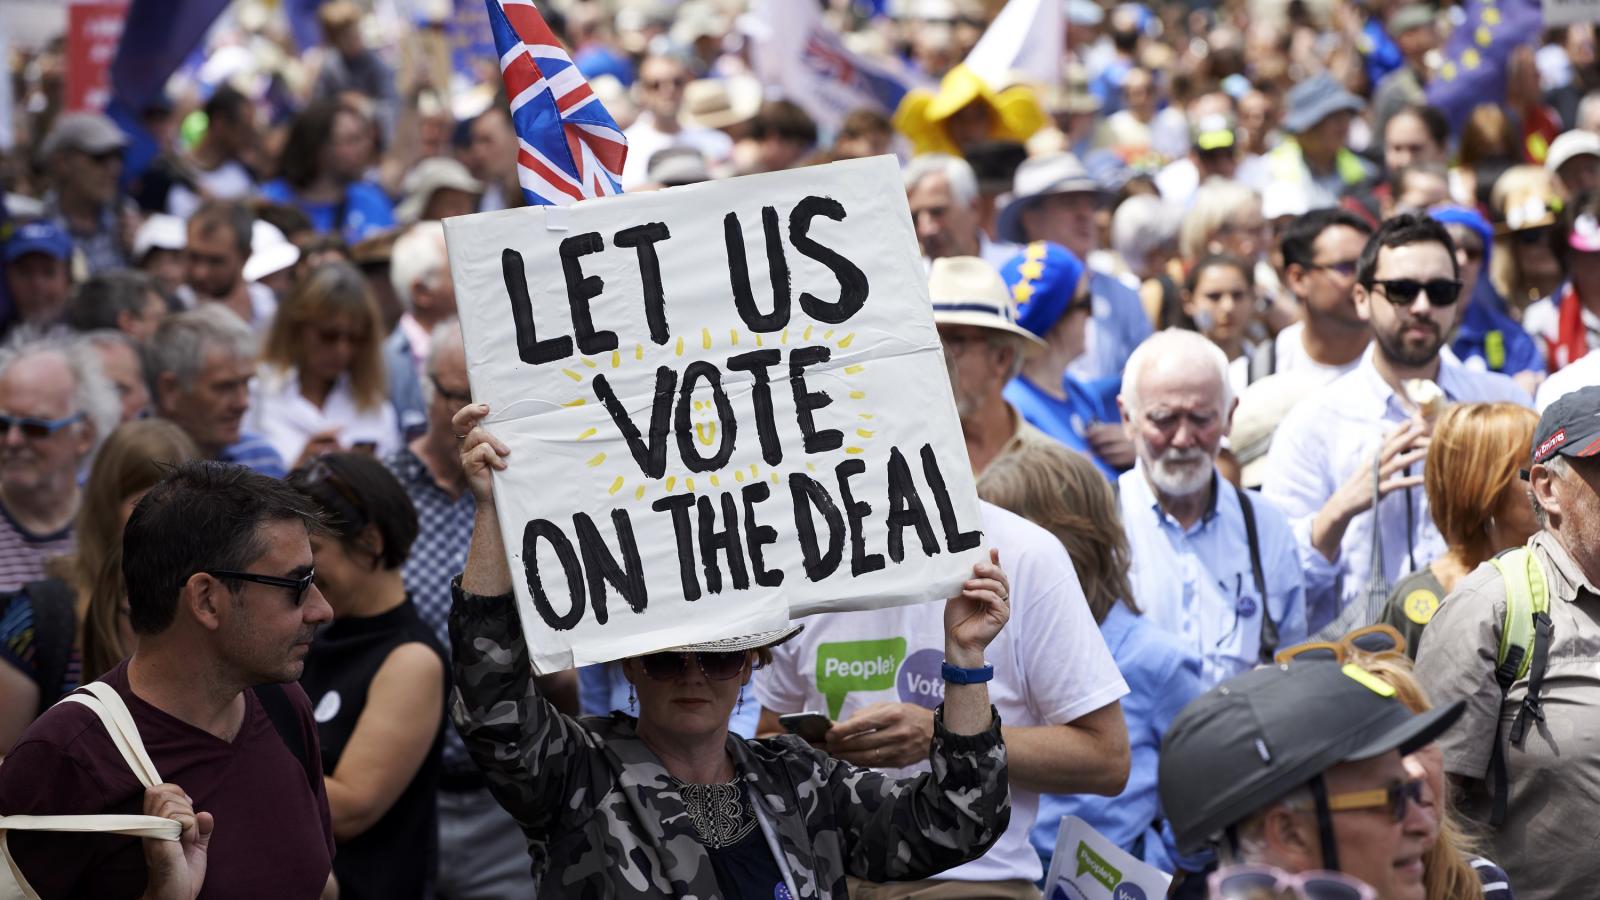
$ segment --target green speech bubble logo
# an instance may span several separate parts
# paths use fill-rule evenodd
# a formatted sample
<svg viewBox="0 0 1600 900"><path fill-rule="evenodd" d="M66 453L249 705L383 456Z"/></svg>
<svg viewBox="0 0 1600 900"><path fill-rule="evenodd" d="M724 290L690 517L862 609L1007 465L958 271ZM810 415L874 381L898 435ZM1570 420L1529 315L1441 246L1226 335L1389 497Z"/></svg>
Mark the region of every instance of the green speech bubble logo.
<svg viewBox="0 0 1600 900"><path fill-rule="evenodd" d="M1122 880L1122 874L1104 858L1097 853L1084 842L1080 842L1076 852L1077 871L1075 877L1080 877L1088 872L1094 880L1103 885L1107 891L1112 891Z"/></svg>
<svg viewBox="0 0 1600 900"><path fill-rule="evenodd" d="M820 644L817 649L816 678L818 691L827 699L830 718L839 719L846 695L853 691L873 691L893 688L899 667L906 654L906 640L902 637L879 640L827 643Z"/></svg>

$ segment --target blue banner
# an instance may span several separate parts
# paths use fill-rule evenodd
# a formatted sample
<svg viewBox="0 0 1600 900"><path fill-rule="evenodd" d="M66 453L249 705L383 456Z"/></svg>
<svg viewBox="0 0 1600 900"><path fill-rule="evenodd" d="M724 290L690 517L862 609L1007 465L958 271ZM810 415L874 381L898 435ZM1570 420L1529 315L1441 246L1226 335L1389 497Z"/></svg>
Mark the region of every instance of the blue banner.
<svg viewBox="0 0 1600 900"><path fill-rule="evenodd" d="M1444 49L1445 61L1425 90L1428 102L1445 113L1457 133L1474 106L1485 103L1503 104L1506 96L1506 67L1512 51L1521 44L1537 44L1542 26L1542 14L1538 0L1469 0L1466 6L1466 21L1452 35Z"/></svg>

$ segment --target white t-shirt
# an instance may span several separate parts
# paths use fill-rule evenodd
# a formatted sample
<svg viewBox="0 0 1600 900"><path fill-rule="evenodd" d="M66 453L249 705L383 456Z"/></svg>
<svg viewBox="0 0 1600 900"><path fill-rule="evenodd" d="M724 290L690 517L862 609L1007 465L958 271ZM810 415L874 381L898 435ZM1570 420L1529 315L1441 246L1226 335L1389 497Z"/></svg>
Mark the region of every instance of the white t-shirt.
<svg viewBox="0 0 1600 900"><path fill-rule="evenodd" d="M1357 358L1346 364L1337 366L1320 363L1311 358L1305 348L1303 341L1304 322L1294 322L1280 331L1276 337L1275 373L1302 372L1313 373L1321 378L1324 385L1359 366L1361 357Z"/></svg>
<svg viewBox="0 0 1600 900"><path fill-rule="evenodd" d="M1592 350L1551 375L1537 387L1536 408L1541 414L1558 399L1581 388L1593 385L1600 385L1600 351Z"/></svg>
<svg viewBox="0 0 1600 900"><path fill-rule="evenodd" d="M280 370L263 363L252 388L252 403L246 417L244 430L264 437L289 467L294 466L312 436L331 429L338 429L337 439L341 449L350 450L362 444L372 444L375 455L381 459L398 450L401 444L397 415L392 404L384 401L363 410L356 402L348 373L341 374L319 409L300 393L297 373L293 370Z"/></svg>
<svg viewBox="0 0 1600 900"><path fill-rule="evenodd" d="M1011 582L1011 619L986 653L996 673L989 685L990 698L1005 726L1037 726L1069 723L1122 697L1128 690L1092 617L1068 553L1054 536L1024 519L991 504L982 503L982 519L987 545L1000 549L1000 561ZM886 609L822 614L804 619L806 627L796 638L774 649L775 663L757 672L753 687L763 706L780 714L816 709L841 722L863 707L880 702L907 702L934 709L942 702L943 620L939 604L919 604ZM1028 838L1038 807L1038 794L1012 785L1010 826L984 857L941 874L939 879L980 882L1014 879L1038 880L1044 873ZM912 777L929 769L925 761L912 767L884 771L894 777ZM825 697L818 684L819 660L829 692Z"/></svg>

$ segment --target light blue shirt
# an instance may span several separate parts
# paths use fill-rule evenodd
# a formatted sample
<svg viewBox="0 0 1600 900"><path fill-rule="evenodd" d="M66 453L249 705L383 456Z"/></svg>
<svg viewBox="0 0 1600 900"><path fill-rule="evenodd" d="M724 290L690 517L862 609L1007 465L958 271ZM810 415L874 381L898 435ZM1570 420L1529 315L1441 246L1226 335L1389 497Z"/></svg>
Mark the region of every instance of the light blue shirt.
<svg viewBox="0 0 1600 900"><path fill-rule="evenodd" d="M1142 859L1170 873L1175 851L1170 845L1170 829L1164 837L1153 825L1162 815L1157 788L1157 762L1163 737L1181 708L1203 691L1200 658L1170 635L1118 603L1111 607L1099 629L1130 691L1120 701L1129 736L1131 766L1125 790L1116 797L1085 795L1041 795L1038 815L1030 838L1048 870L1062 817L1076 815L1123 849L1132 852L1143 837Z"/></svg>
<svg viewBox="0 0 1600 900"><path fill-rule="evenodd" d="M1355 516L1344 533L1337 559L1327 560L1310 545L1311 522L1327 501L1359 468L1370 476L1372 461L1384 438L1412 416L1400 398L1380 376L1374 364L1375 348L1369 347L1358 366L1294 407L1276 431L1269 453L1262 493L1288 516L1306 562L1309 629L1332 637L1374 621L1376 612L1367 608L1368 583L1374 568L1373 535L1375 524L1379 529L1384 578L1390 585L1441 555L1446 547L1434 524L1424 491L1420 487L1395 491L1382 498L1377 510ZM1529 395L1506 375L1470 369L1447 350L1441 352L1437 383L1450 402L1509 402L1531 406ZM1412 467L1412 474L1421 474L1421 464Z"/></svg>
<svg viewBox="0 0 1600 900"><path fill-rule="evenodd" d="M1120 378L1127 360L1135 347L1152 334L1153 328L1136 291L1124 284L1114 276L1091 269L1090 287L1093 309L1087 331L1085 352L1069 364L1068 373L1083 383L1108 378Z"/></svg>
<svg viewBox="0 0 1600 900"><path fill-rule="evenodd" d="M1178 638L1181 644L1202 658L1202 680L1207 689L1260 663L1262 600L1255 586L1245 521L1236 490L1214 474L1210 509L1186 530L1159 506L1140 463L1119 478L1119 501L1132 556L1131 581L1135 600L1147 620ZM1278 627L1278 648L1301 642L1306 638L1305 585L1296 539L1284 514L1251 490L1266 594L1266 610Z"/></svg>
<svg viewBox="0 0 1600 900"><path fill-rule="evenodd" d="M580 714L587 716L607 716L613 711L622 711L634 716L638 715L636 703L630 703L630 685L625 676L620 661L578 667ZM730 732L746 739L754 738L759 719L761 704L750 685L746 685L742 690L742 704L738 704L730 715L728 725Z"/></svg>

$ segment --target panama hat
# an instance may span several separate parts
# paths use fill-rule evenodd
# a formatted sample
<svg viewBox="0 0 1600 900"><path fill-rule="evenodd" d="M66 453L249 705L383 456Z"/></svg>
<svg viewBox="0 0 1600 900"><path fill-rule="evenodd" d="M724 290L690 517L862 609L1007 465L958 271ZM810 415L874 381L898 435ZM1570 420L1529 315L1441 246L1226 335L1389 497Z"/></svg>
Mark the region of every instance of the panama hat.
<svg viewBox="0 0 1600 900"><path fill-rule="evenodd" d="M976 257L947 257L933 260L929 278L929 290L936 324L973 326L1005 332L1025 338L1030 349L1043 347L1045 343L1018 323L1016 309L1010 292L1000 274L990 264Z"/></svg>

